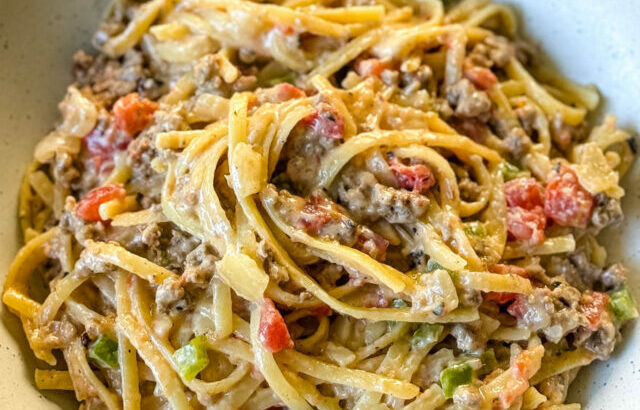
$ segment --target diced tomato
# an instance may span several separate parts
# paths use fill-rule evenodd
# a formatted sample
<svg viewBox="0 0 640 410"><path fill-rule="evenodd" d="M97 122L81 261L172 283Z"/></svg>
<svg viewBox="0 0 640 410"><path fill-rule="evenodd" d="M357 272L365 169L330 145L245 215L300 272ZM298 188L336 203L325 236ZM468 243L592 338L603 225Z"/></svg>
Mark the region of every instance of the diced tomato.
<svg viewBox="0 0 640 410"><path fill-rule="evenodd" d="M584 294L580 304L578 307L578 311L582 313L589 322L588 330L596 331L600 326L603 319L603 315L606 311L609 300L609 295L601 292L594 291L589 294Z"/></svg>
<svg viewBox="0 0 640 410"><path fill-rule="evenodd" d="M278 100L273 102L281 102L286 101L291 99L302 98L306 96L305 92L293 85L288 83L282 83L275 86L276 98Z"/></svg>
<svg viewBox="0 0 640 410"><path fill-rule="evenodd" d="M544 352L544 347L540 345L523 351L515 359L510 369L512 376L507 380L506 384L498 396L499 402L499 408L505 410L510 408L518 397L522 396L529 386L529 379L539 370Z"/></svg>
<svg viewBox="0 0 640 410"><path fill-rule="evenodd" d="M509 409L515 400L522 395L529 387L528 381L520 377L515 377L509 380L508 387L501 391L498 396L499 404L499 409L504 410Z"/></svg>
<svg viewBox="0 0 640 410"><path fill-rule="evenodd" d="M328 305L324 304L323 304L319 306L311 309L310 312L312 316L321 317L326 317L331 316L332 312L332 310Z"/></svg>
<svg viewBox="0 0 640 410"><path fill-rule="evenodd" d="M536 367L536 361L539 361L539 352L536 350L523 350L514 360L513 366L516 370L523 378L528 380L535 373Z"/></svg>
<svg viewBox="0 0 640 410"><path fill-rule="evenodd" d="M96 173L106 173L112 170L114 165L113 161L114 157L117 152L126 150L132 138L129 134L113 126L111 126L105 129L101 127L97 127L91 132L83 138L83 145L93 164L94 169Z"/></svg>
<svg viewBox="0 0 640 410"><path fill-rule="evenodd" d="M594 197L585 189L580 184L574 171L568 167L564 166L558 172L554 172L550 178L545 193L545 202L544 209L546 216L550 218L556 223L562 226L580 227L584 228L590 220L594 203Z"/></svg>
<svg viewBox="0 0 640 410"><path fill-rule="evenodd" d="M514 239L519 240L526 241L533 244L538 244L544 242L544 231L546 224L546 220L543 209L539 206L529 210L517 206L508 209L507 214L507 226L508 232Z"/></svg>
<svg viewBox="0 0 640 410"><path fill-rule="evenodd" d="M301 216L299 220L301 224L303 229L307 232L312 234L316 234L327 224L333 220L332 215L318 208L314 207L306 207L305 212Z"/></svg>
<svg viewBox="0 0 640 410"><path fill-rule="evenodd" d="M328 103L320 103L316 112L302 119L300 123L306 128L318 136L331 140L341 140L344 135L344 120Z"/></svg>
<svg viewBox="0 0 640 410"><path fill-rule="evenodd" d="M515 300L518 294L514 293L506 292L489 292L484 295L484 300L494 302L500 305L506 304Z"/></svg>
<svg viewBox="0 0 640 410"><path fill-rule="evenodd" d="M94 189L88 192L83 199L78 202L75 208L75 212L77 216L87 221L103 221L99 214L99 206L104 203L116 199L124 199L126 195L125 189L119 184L109 184Z"/></svg>
<svg viewBox="0 0 640 410"><path fill-rule="evenodd" d="M390 163L390 168L396 179L400 187L421 193L425 192L435 184L435 178L429 167L423 164L405 165L399 161L394 161Z"/></svg>
<svg viewBox="0 0 640 410"><path fill-rule="evenodd" d="M538 182L533 178L521 177L523 178L516 178L504 184L504 192L506 197L507 203L509 207L521 207L525 209L530 210L536 207L543 205L543 201L542 190Z"/></svg>
<svg viewBox="0 0 640 410"><path fill-rule="evenodd" d="M276 26L275 24L275 28L283 34L288 36L291 35L295 34L295 31L293 27L288 25L281 24L277 24Z"/></svg>
<svg viewBox="0 0 640 410"><path fill-rule="evenodd" d="M501 274L514 274L525 278L529 277L526 269L516 265L506 264L494 264L490 269L491 272Z"/></svg>
<svg viewBox="0 0 640 410"><path fill-rule="evenodd" d="M370 76L380 77L384 70L390 68L390 64L379 59L373 58L368 59L361 59L356 61L355 66L355 70L360 76L365 77L372 77Z"/></svg>
<svg viewBox="0 0 640 410"><path fill-rule="evenodd" d="M306 231L312 234L316 234L327 224L334 220L340 220L345 216L341 213L338 205L319 194L312 194L308 199L299 215L298 222L297 224Z"/></svg>
<svg viewBox="0 0 640 410"><path fill-rule="evenodd" d="M521 294L517 294L513 302L507 309L507 311L509 314L517 319L524 317L528 310L528 305L527 296Z"/></svg>
<svg viewBox="0 0 640 410"><path fill-rule="evenodd" d="M481 90L487 90L497 83L497 78L494 73L490 70L484 67L472 66L464 70L464 76L470 81L478 88Z"/></svg>
<svg viewBox="0 0 640 410"><path fill-rule="evenodd" d="M375 259L380 260L385 260L386 256L386 250L389 244L389 243L385 238L369 229L359 226L356 233L357 237L355 246L354 247L369 255Z"/></svg>
<svg viewBox="0 0 640 410"><path fill-rule="evenodd" d="M266 298L262 305L258 333L258 339L269 352L275 353L283 349L290 349L295 346L291 338L287 327L282 316L275 306L271 299Z"/></svg>
<svg viewBox="0 0 640 410"><path fill-rule="evenodd" d="M157 103L145 98L141 99L137 93L132 93L118 99L113 107L113 114L115 118L115 122L117 127L132 136L138 133L147 127L152 122L154 113L158 107Z"/></svg>

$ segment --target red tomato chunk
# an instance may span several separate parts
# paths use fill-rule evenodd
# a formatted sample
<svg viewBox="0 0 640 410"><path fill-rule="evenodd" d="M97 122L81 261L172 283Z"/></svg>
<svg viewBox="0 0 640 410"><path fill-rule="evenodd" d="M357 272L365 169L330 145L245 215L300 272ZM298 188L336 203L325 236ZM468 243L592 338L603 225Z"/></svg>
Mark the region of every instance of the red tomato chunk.
<svg viewBox="0 0 640 410"><path fill-rule="evenodd" d="M332 309L327 305L323 304L319 306L311 309L309 313L313 316L320 317L327 317L332 315Z"/></svg>
<svg viewBox="0 0 640 410"><path fill-rule="evenodd" d="M504 190L508 206L511 207L521 207L525 209L530 210L538 206L543 206L543 201L542 190L537 181L533 178L517 178L504 183Z"/></svg>
<svg viewBox="0 0 640 410"><path fill-rule="evenodd" d="M260 317L258 335L258 339L267 350L272 353L276 353L283 349L290 349L295 346L291 338L285 322L282 316L275 306L271 299L266 298L263 303Z"/></svg>
<svg viewBox="0 0 640 410"><path fill-rule="evenodd" d="M83 144L85 149L92 161L95 172L100 173L109 172L114 168L113 160L116 153L126 150L132 138L129 134L115 127L112 126L106 129L97 126L93 131L83 138Z"/></svg>
<svg viewBox="0 0 640 410"><path fill-rule="evenodd" d="M546 224L546 219L542 207L539 206L529 210L519 207L509 208L507 214L507 228L510 236L517 240L526 241L533 244L538 244L544 242L544 231Z"/></svg>
<svg viewBox="0 0 640 410"><path fill-rule="evenodd" d="M588 191L581 186L574 171L567 167L562 167L559 172L553 173L546 188L544 210L546 215L556 223L562 226L579 227L584 228L590 220L594 203L594 198Z"/></svg>
<svg viewBox="0 0 640 410"><path fill-rule="evenodd" d="M369 255L375 259L382 261L386 259L386 250L389 244L389 243L385 238L369 229L362 229L358 228L355 248Z"/></svg>
<svg viewBox="0 0 640 410"><path fill-rule="evenodd" d="M490 70L486 68L482 67L473 66L465 69L463 75L477 87L481 90L487 90L497 83L497 78L494 73Z"/></svg>
<svg viewBox="0 0 640 410"><path fill-rule="evenodd" d="M518 319L523 318L530 308L528 308L527 295L517 294L514 299L513 303L507 308L507 312L512 316Z"/></svg>
<svg viewBox="0 0 640 410"><path fill-rule="evenodd" d="M84 198L77 203L75 210L77 216L87 221L97 222L98 221L103 221L99 214L99 209L100 205L109 201L116 199L124 199L126 195L126 192L122 185L116 184L109 184L101 187L95 188L87 193Z"/></svg>
<svg viewBox="0 0 640 410"><path fill-rule="evenodd" d="M281 24L276 24L275 29L279 31L284 35L287 36L294 35L295 33L295 31L293 27L287 25Z"/></svg>
<svg viewBox="0 0 640 410"><path fill-rule="evenodd" d="M153 121L153 113L159 108L157 103L145 98L141 99L137 93L131 93L119 99L113 106L113 114L115 118L116 126L130 135L135 135L144 129Z"/></svg>
<svg viewBox="0 0 640 410"><path fill-rule="evenodd" d="M603 319L603 315L605 314L609 300L609 296L605 293L595 291L588 294L583 295L581 302L578 308L579 311L584 314L589 323L588 329L595 332L600 326Z"/></svg>
<svg viewBox="0 0 640 410"><path fill-rule="evenodd" d="M308 199L300 213L299 218L296 224L301 227L307 232L316 236L324 226L331 222L340 222L346 218L339 206L334 202L320 195L313 194Z"/></svg>
<svg viewBox="0 0 640 410"><path fill-rule="evenodd" d="M504 264L494 264L490 269L491 272L501 274L514 274L523 277L527 278L528 276L526 269L516 265Z"/></svg>
<svg viewBox="0 0 640 410"><path fill-rule="evenodd" d="M494 302L501 305L508 303L515 300L518 294L514 293L506 292L489 292L484 296L484 300Z"/></svg>
<svg viewBox="0 0 640 410"><path fill-rule="evenodd" d="M517 240L526 241L533 244L537 244L544 241L544 230L546 226L546 218L544 214L542 192L541 188L537 181L533 178L518 178L505 183L504 188L505 195L508 207L507 220L507 228L511 237Z"/></svg>
<svg viewBox="0 0 640 410"><path fill-rule="evenodd" d="M357 74L363 77L372 77L370 76L380 77L383 71L391 66L387 63L379 59L371 58L369 59L363 59L356 61L355 66L355 70Z"/></svg>
<svg viewBox="0 0 640 410"><path fill-rule="evenodd" d="M435 178L428 166L422 164L406 165L398 161L394 161L390 164L390 168L395 177L400 187L409 190L424 193L435 184Z"/></svg>
<svg viewBox="0 0 640 410"><path fill-rule="evenodd" d="M281 102L286 101L291 99L302 98L306 96L305 92L293 85L288 83L281 83L274 87L276 91L276 96L277 102Z"/></svg>
<svg viewBox="0 0 640 410"><path fill-rule="evenodd" d="M317 111L301 120L301 124L316 135L331 140L339 140L343 139L344 133L344 120L328 103L320 103Z"/></svg>

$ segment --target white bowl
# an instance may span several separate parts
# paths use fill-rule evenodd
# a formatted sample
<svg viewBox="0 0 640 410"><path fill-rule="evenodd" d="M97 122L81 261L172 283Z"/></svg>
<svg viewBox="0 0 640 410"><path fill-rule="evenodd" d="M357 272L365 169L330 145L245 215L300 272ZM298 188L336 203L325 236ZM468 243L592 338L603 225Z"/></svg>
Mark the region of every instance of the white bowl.
<svg viewBox="0 0 640 410"><path fill-rule="evenodd" d="M1 0L0 6L0 208L4 213L0 220L0 270L3 283L6 270L20 244L16 214L18 185L23 171L31 157L36 142L49 131L58 117L57 105L71 79L71 57L77 48L90 49L89 41L109 0ZM621 125L630 129L640 130L640 52L637 48L640 41L640 8L637 1L617 0L512 0L521 17L520 22L527 36L537 42L561 71L578 82L597 84L604 97L604 111L618 114ZM637 401L640 370L640 326L632 324L624 332L625 338L611 360L584 369L570 389L569 401L580 401L589 409L634 409L640 407ZM0 348L0 408L35 410L76 406L71 393L38 392L34 387L33 376L36 361L27 346L19 321L1 305ZM637 163L623 181L627 194L622 204L627 216L624 226L608 234L606 243L612 260L620 260L632 269L631 285L635 295L640 295L640 279L637 274L640 267L640 187L637 183L640 171Z"/></svg>

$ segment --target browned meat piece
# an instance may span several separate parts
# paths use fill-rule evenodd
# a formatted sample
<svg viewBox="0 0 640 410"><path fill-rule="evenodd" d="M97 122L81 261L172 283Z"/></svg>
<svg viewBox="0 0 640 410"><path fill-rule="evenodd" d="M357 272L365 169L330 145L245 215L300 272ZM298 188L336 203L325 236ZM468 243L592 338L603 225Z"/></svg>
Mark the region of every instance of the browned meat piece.
<svg viewBox="0 0 640 410"><path fill-rule="evenodd" d="M568 333L572 332L576 329L583 323L580 314L575 309L569 308L564 308L554 313L551 317L551 321L548 327L544 328L542 332L545 336L547 340L553 343L559 343Z"/></svg>
<svg viewBox="0 0 640 410"><path fill-rule="evenodd" d="M179 302L185 295L185 291L180 280L168 278L159 285L156 291L155 300L160 310L167 310Z"/></svg>
<svg viewBox="0 0 640 410"><path fill-rule="evenodd" d="M622 221L624 217L620 202L620 200L609 197L605 193L600 193L595 196L595 207L592 214L591 223L597 232L611 225L617 225Z"/></svg>
<svg viewBox="0 0 640 410"><path fill-rule="evenodd" d="M515 127L510 130L502 141L504 147L514 158L518 160L522 158L530 149L532 145L531 139L523 129L519 127Z"/></svg>
<svg viewBox="0 0 640 410"><path fill-rule="evenodd" d="M184 265L188 254L192 252L199 244L199 240L180 230L175 225L168 223L161 224L153 223L152 224L136 226L136 229L111 227L108 233L107 239L111 240L115 239L119 242L125 245L128 250L144 257L162 266L175 271L181 271Z"/></svg>
<svg viewBox="0 0 640 410"><path fill-rule="evenodd" d="M391 223L409 223L414 222L428 210L429 200L418 192L395 188L380 184L372 173L365 171L358 171L354 169L349 169L342 174L337 186L337 195L340 200L357 220L375 221L381 218Z"/></svg>
<svg viewBox="0 0 640 410"><path fill-rule="evenodd" d="M106 229L102 223L98 222L87 222L75 215L75 210L76 200L72 197L68 197L65 204L65 211L61 216L59 224L62 231L65 232L71 233L80 244L82 244L87 240L99 240L99 238L104 238Z"/></svg>
<svg viewBox="0 0 640 410"><path fill-rule="evenodd" d="M464 118L478 118L484 121L489 119L492 104L487 94L483 91L478 91L469 80L465 78L448 88L447 93L447 100L452 107L455 107L455 115Z"/></svg>
<svg viewBox="0 0 640 410"><path fill-rule="evenodd" d="M476 142L483 143L485 142L490 132L489 128L485 123L474 118L467 118L463 119L454 117L450 119L450 122L453 127L459 133L466 136L470 138Z"/></svg>
<svg viewBox="0 0 640 410"><path fill-rule="evenodd" d="M587 289L587 286L582 279L575 265L572 264L566 257L552 256L547 266L547 273L551 276L555 277L556 276L564 278L571 286L583 291Z"/></svg>
<svg viewBox="0 0 640 410"><path fill-rule="evenodd" d="M598 284L603 290L610 290L624 283L629 271L623 264L619 263L612 264L604 270L598 266L590 262L583 249L570 254L568 258L555 256L550 258L547 268L547 272L550 276L563 278L572 286L568 286L561 281L556 282L560 285L553 291L560 297L570 296L565 302L572 305L575 301L575 292L584 291L588 289L598 288ZM571 294L567 293L567 289L570 289ZM561 296L559 292L563 292Z"/></svg>
<svg viewBox="0 0 640 410"><path fill-rule="evenodd" d="M564 122L562 116L558 114L550 123L551 136L554 143L562 150L566 150L570 145L572 141L578 141L584 138L586 129L584 124L577 126L571 126L565 123Z"/></svg>
<svg viewBox="0 0 640 410"><path fill-rule="evenodd" d="M176 130L183 130L188 129L188 125L180 114L174 110L166 110L161 108L154 113L154 122L129 144L127 151L127 164L131 169L131 178L129 184L129 190L142 194L140 201L142 206L146 208L155 203L159 203L161 190L165 175L157 172L151 168L151 161L155 158L161 157L160 153L155 147L153 139L158 133Z"/></svg>
<svg viewBox="0 0 640 410"><path fill-rule="evenodd" d="M80 50L74 56L74 75L78 88L89 87L97 100L105 105L105 107L109 107L119 98L132 92L138 92L142 97L157 99L161 94L160 85L153 79L151 74L145 66L144 60L141 52L131 49L120 59L112 59L102 54L96 57L90 55Z"/></svg>
<svg viewBox="0 0 640 410"><path fill-rule="evenodd" d="M515 49L507 38L500 36L488 36L485 40L476 44L472 50L468 57L474 65L482 66L489 68L493 66L502 67L506 65L515 55Z"/></svg>
<svg viewBox="0 0 640 410"><path fill-rule="evenodd" d="M340 144L344 131L344 119L328 104L324 102L322 96L318 95L317 111L300 121L291 133L283 151L283 159L287 159L286 172L291 181L302 191L308 190L310 184L314 179L322 157L331 149Z"/></svg>
<svg viewBox="0 0 640 410"><path fill-rule="evenodd" d="M469 307L478 307L483 301L483 297L481 292L477 290L473 289L463 289L465 290L458 289L458 293L459 303L460 306Z"/></svg>
<svg viewBox="0 0 640 410"><path fill-rule="evenodd" d="M147 225L142 227L142 231L136 235L129 245L138 243L147 247L155 249L159 249L161 245L162 233L161 226L157 223L151 223Z"/></svg>
<svg viewBox="0 0 640 410"><path fill-rule="evenodd" d="M164 173L160 174L155 171L151 166L151 160L158 156L157 152L149 137L142 135L130 142L128 149L127 164L131 169L131 176L129 184L130 191L135 192L141 195L140 200L141 205L145 208L160 202L161 187L164 181Z"/></svg>
<svg viewBox="0 0 640 410"><path fill-rule="evenodd" d="M57 152L55 158L55 160L52 164L51 168L54 179L56 182L67 188L71 187L72 182L78 179L80 175L80 172L74 162L73 158L70 154L63 152Z"/></svg>
<svg viewBox="0 0 640 410"><path fill-rule="evenodd" d="M553 297L560 301L568 306L573 309L577 308L580 301L582 295L580 291L577 289L564 282L559 280L559 281L554 282L552 287L554 287L552 293Z"/></svg>
<svg viewBox="0 0 640 410"><path fill-rule="evenodd" d="M594 283L599 280L602 273L602 269L596 265L590 262L589 258L586 254L584 250L577 250L576 252L569 254L569 259L576 268L579 275L581 279L589 288L593 288Z"/></svg>
<svg viewBox="0 0 640 410"><path fill-rule="evenodd" d="M482 188L479 184L472 180L467 176L461 179L459 183L460 193L462 198L468 201L473 201L478 199L482 192Z"/></svg>
<svg viewBox="0 0 640 410"><path fill-rule="evenodd" d="M616 263L611 265L603 271L600 277L600 281L602 285L605 290L609 290L617 287L625 283L627 277L629 273L629 269L621 263Z"/></svg>
<svg viewBox="0 0 640 410"><path fill-rule="evenodd" d="M539 113L532 104L526 103L528 104L523 104L514 110L514 112L517 116L520 121L525 132L530 135L534 130L536 119Z"/></svg>
<svg viewBox="0 0 640 410"><path fill-rule="evenodd" d="M533 293L527 296L523 296L518 302L520 306L521 317L518 317L518 325L527 328L532 331L541 333L550 341L557 344L565 335L576 330L579 326L585 324L584 320L581 316L575 309L568 307L557 307L552 294L547 288L536 288Z"/></svg>
<svg viewBox="0 0 640 410"><path fill-rule="evenodd" d="M225 82L220 72L219 57L214 54L207 54L198 60L193 67L194 79L197 86L197 94L209 93L223 96L229 98L235 92L247 91L255 88L257 84L257 79L255 75L245 75L241 74L229 83Z"/></svg>
<svg viewBox="0 0 640 410"><path fill-rule="evenodd" d="M610 321L605 321L594 333L585 327L581 327L576 334L574 343L578 346L583 346L595 354L598 359L605 360L609 358L615 347L615 345L618 334L614 324Z"/></svg>
<svg viewBox="0 0 640 410"><path fill-rule="evenodd" d="M209 244L203 243L197 247L186 256L184 271L182 275L182 279L183 283L190 283L202 287L206 287L208 284L215 271L215 262L219 259L212 248Z"/></svg>
<svg viewBox="0 0 640 410"><path fill-rule="evenodd" d="M358 249L379 260L384 260L389 242L366 226L357 224L346 212L346 210L327 197L320 191L312 193L306 200L296 196L284 190L278 192L273 185L269 185L265 190L267 201L272 202L283 219L296 228L305 231L311 235L317 236L325 239L337 241L344 245Z"/></svg>
<svg viewBox="0 0 640 410"><path fill-rule="evenodd" d="M483 320L477 320L477 321L466 323L459 323L454 325L450 333L456 340L457 348L463 351L468 352L480 350L485 348L489 336L486 331L483 330Z"/></svg>
<svg viewBox="0 0 640 410"><path fill-rule="evenodd" d="M76 335L77 331L73 324L67 321L56 321L48 322L45 326L39 328L35 338L31 341L34 345L32 347L44 350L48 350L64 348L66 346L71 342Z"/></svg>
<svg viewBox="0 0 640 410"><path fill-rule="evenodd" d="M556 404L563 403L567 394L569 385L573 378L568 374L571 372L566 372L549 378L540 383L537 387L541 393L548 397L550 402Z"/></svg>
<svg viewBox="0 0 640 410"><path fill-rule="evenodd" d="M408 95L417 91L418 90L426 88L433 75L432 69L427 65L423 64L418 67L415 71L403 71L400 76L401 84L403 88L403 92Z"/></svg>

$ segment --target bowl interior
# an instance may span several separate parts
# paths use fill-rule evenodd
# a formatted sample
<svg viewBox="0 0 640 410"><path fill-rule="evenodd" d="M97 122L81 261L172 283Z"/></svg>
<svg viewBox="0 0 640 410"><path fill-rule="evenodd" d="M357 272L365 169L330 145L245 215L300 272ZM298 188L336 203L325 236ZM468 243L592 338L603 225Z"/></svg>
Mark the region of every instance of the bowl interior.
<svg viewBox="0 0 640 410"><path fill-rule="evenodd" d="M31 1L0 1L0 147L0 207L4 212L0 222L0 280L4 283L4 275L19 246L19 230L16 217L18 187L23 170L31 159L34 146L52 127L58 116L56 107L71 79L71 57L78 48L90 49L89 40L110 0L29 0ZM528 0L511 0L506 3L516 6L524 32L539 45L557 68L577 82L597 84L604 97L603 112L617 113L621 126L634 130L640 129L640 98L640 53L636 48L640 33L640 11L636 3L623 0L549 0L541 3ZM582 371L571 388L569 400L582 402L587 409L624 408L637 408L632 392L640 383L640 326L632 324L624 330L625 339L609 362L596 364ZM77 408L71 393L37 392L33 380L33 370L38 364L28 348L19 321L2 305L0 309L0 375L0 403L11 403L13 409ZM627 194L622 204L627 217L624 226L605 233L611 261L620 260L632 269L631 286L635 295L640 295L640 188L636 182L640 176L640 166L636 163L624 180Z"/></svg>
<svg viewBox="0 0 640 410"><path fill-rule="evenodd" d="M20 245L20 235L17 220L17 193L22 174L31 158L36 142L50 131L59 117L57 106L71 80L71 57L78 48L90 49L90 41L109 0L68 0L60 1L34 0L30 1L0 1L0 125L0 208L3 212L0 222L0 270L3 284L8 267ZM35 388L33 373L35 366L46 368L34 358L29 349L19 320L2 305L0 311L0 405L11 403L11 407L17 409L34 409L78 408L72 392L40 392Z"/></svg>

